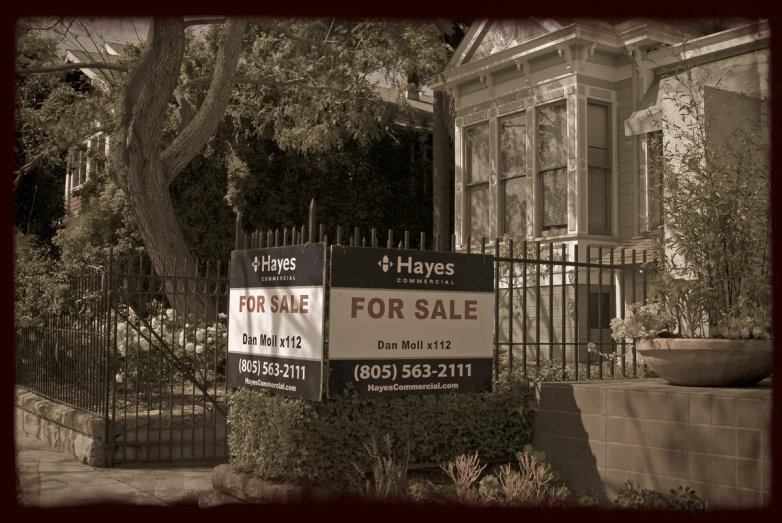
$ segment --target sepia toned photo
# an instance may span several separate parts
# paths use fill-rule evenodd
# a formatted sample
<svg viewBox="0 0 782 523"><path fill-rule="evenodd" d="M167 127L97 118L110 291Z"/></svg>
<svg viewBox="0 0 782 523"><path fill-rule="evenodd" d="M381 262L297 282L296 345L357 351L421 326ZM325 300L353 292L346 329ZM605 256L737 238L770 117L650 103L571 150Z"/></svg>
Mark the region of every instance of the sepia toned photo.
<svg viewBox="0 0 782 523"><path fill-rule="evenodd" d="M64 17L18 18L15 31L14 264L16 503L27 508L117 503L166 507L365 502L422 507L589 509L600 511L660 510L696 514L731 509L766 509L771 503L771 416L773 365L771 239L770 22L762 18L626 18L384 19L325 17Z"/></svg>

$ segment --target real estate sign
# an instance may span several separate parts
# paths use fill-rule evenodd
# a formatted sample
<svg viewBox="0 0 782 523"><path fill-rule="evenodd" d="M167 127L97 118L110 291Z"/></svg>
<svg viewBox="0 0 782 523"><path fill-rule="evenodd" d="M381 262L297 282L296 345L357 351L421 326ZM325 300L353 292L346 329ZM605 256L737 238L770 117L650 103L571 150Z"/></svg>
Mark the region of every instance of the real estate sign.
<svg viewBox="0 0 782 523"><path fill-rule="evenodd" d="M226 371L228 386L270 390L283 395L312 400L320 400L322 387L325 261L325 244L308 244L240 251L233 251L231 266L227 367Z"/></svg>
<svg viewBox="0 0 782 523"><path fill-rule="evenodd" d="M333 246L331 250L331 274L329 344L329 394L337 394L352 382L360 395L400 395L451 392L465 393L491 390L493 317L493 257L489 255Z"/></svg>

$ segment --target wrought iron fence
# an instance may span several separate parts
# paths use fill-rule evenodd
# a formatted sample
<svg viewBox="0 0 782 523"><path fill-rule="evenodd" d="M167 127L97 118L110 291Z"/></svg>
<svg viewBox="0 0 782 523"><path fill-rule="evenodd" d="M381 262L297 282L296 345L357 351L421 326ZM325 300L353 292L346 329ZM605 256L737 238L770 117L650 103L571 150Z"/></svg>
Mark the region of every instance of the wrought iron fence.
<svg viewBox="0 0 782 523"><path fill-rule="evenodd" d="M44 316L36 325L19 328L16 332L16 384L49 398L100 415L106 423L105 441L110 441L109 462L227 458L225 362L227 344L228 267L221 263L213 264L161 263L158 274L146 258L118 259L111 256L104 268L71 278L67 301L76 304L61 314Z"/></svg>
<svg viewBox="0 0 782 523"><path fill-rule="evenodd" d="M616 317L624 319L627 305L646 301L648 275L658 261L654 249L630 249L596 246L579 247L578 243L530 242L506 236L487 243L487 237L475 239L468 236L459 252L491 254L495 256L495 289L494 356L495 380L516 371L529 380L531 371L538 373L536 379L546 378L538 374L546 361L550 371L557 363L561 378L578 380L596 378L639 376L638 357L634 343L613 340L609 321ZM307 226L244 233L241 215L237 216L235 250L263 248L319 242L329 244L329 231L336 245L442 251L457 252L455 234L448 238L388 230L382 239L379 230L318 225L314 200L311 204Z"/></svg>
<svg viewBox="0 0 782 523"><path fill-rule="evenodd" d="M106 439L114 444L111 462L212 458L227 459L227 397L225 369L230 268L222 263L163 262L155 268L147 258L115 259L111 255L106 266L72 279L70 289L73 306L61 315L42 317L39 325L16 329L16 384L52 399L102 416L106 421ZM648 270L653 269L654 253L633 250L534 243L506 237L490 242L468 238L462 251L495 255L495 310L493 339L495 380L517 373L528 379L547 379L539 374L543 368L560 372L559 379L588 379L638 375L636 348L631 344L611 339L609 320L626 315L624 305L646 300ZM240 215L236 224L236 250L317 242L329 243L329 229L336 244L379 248L378 230L351 229L316 225L314 201L307 227L244 234ZM388 248L455 251L455 236L445 239L389 230L382 245Z"/></svg>

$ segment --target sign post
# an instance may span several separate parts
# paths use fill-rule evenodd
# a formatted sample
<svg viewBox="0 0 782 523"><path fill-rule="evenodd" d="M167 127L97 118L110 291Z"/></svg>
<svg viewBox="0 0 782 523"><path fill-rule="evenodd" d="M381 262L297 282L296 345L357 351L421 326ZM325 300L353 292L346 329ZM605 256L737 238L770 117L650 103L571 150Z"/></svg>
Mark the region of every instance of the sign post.
<svg viewBox="0 0 782 523"><path fill-rule="evenodd" d="M257 390L269 390L282 395L317 401L321 400L323 360L323 336L325 297L325 245L321 243L238 251L232 251L227 367L226 371L228 387L245 387Z"/></svg>
<svg viewBox="0 0 782 523"><path fill-rule="evenodd" d="M329 338L330 394L339 394L351 381L359 394L369 396L424 394L448 392L467 393L491 390L493 353L493 257L489 255L332 246Z"/></svg>

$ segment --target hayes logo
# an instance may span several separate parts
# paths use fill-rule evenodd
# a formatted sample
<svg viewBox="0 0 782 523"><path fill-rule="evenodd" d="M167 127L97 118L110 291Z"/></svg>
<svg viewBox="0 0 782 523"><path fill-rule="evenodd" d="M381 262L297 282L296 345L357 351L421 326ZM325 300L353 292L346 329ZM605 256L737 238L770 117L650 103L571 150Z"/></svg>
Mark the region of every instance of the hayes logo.
<svg viewBox="0 0 782 523"><path fill-rule="evenodd" d="M399 255L396 263L397 273L406 273L410 274L421 275L428 279L431 275L441 276L445 275L450 276L454 274L454 264L450 263L446 264L415 261L409 255L406 259ZM385 273L396 264L392 263L385 255L382 260L378 262L378 265Z"/></svg>
<svg viewBox="0 0 782 523"><path fill-rule="evenodd" d="M382 260L378 262L378 265L382 268L384 272L387 272L389 268L393 266L393 262L389 261L387 256L384 256Z"/></svg>
<svg viewBox="0 0 782 523"><path fill-rule="evenodd" d="M271 256L263 256L259 262L257 255L251 265L256 273L257 273L259 266L262 272L270 271L279 274L283 271L291 271L296 269L296 258L272 259Z"/></svg>

